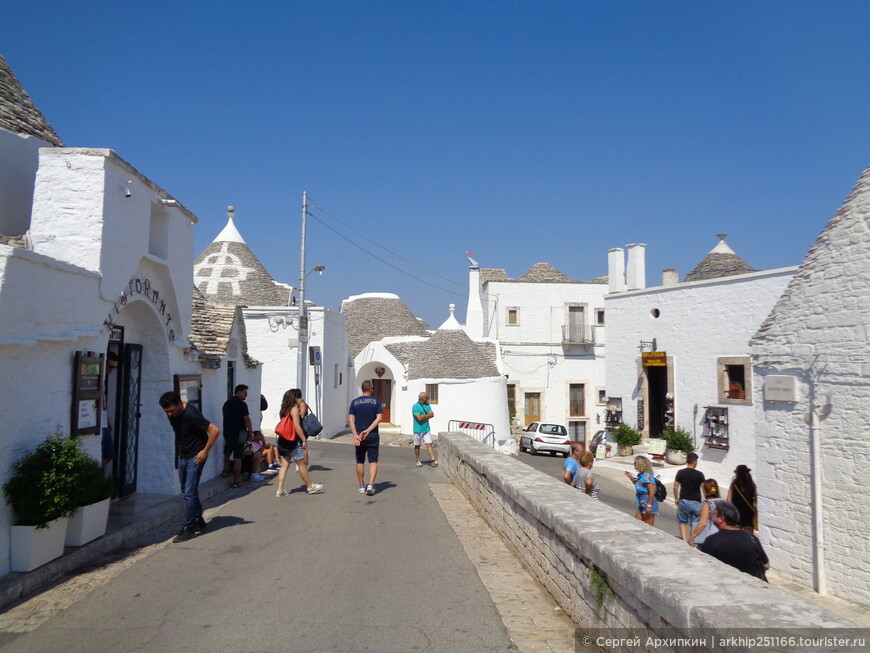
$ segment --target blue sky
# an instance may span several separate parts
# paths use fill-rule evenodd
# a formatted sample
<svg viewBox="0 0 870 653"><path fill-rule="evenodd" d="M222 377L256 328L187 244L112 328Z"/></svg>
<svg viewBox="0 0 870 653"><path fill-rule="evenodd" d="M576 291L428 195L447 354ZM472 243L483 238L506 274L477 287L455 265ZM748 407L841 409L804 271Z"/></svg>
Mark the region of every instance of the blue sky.
<svg viewBox="0 0 870 653"><path fill-rule="evenodd" d="M684 276L714 247L718 231L753 268L766 269L798 264L867 165L870 140L870 2L507 2L316 1L306 2L55 2L6 0L0 23L0 52L67 146L110 147L197 214L196 254L225 226L225 206L235 205L239 230L275 279L297 285L302 190L323 211L422 268L412 266L315 211L311 211L361 246L428 283L406 276L360 250L314 219L309 219L307 266L327 265L325 275L308 277L308 298L337 310L343 297L362 292L395 292L433 328L444 320L451 301L464 316L468 249L484 267L502 267L514 278L541 260L580 280L606 274L607 249L635 242L647 243L647 282L658 285L662 268L674 267Z"/></svg>

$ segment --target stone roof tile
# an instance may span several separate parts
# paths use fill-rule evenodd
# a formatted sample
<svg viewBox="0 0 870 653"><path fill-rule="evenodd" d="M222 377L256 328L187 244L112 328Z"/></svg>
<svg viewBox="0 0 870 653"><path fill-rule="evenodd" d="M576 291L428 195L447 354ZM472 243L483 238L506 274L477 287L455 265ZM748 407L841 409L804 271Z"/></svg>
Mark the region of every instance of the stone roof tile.
<svg viewBox="0 0 870 653"><path fill-rule="evenodd" d="M574 281L574 280L556 269L551 264L544 262L540 262L535 264L521 276L517 280L523 282L548 283L569 283Z"/></svg>
<svg viewBox="0 0 870 653"><path fill-rule="evenodd" d="M235 322L239 323L239 336L242 348L242 356L248 369L256 367L260 363L248 356L246 332L240 306L220 305L209 302L202 292L194 287L193 294L193 307L189 340L192 347L200 353L200 363L205 367L213 369L219 368L226 355L231 333Z"/></svg>
<svg viewBox="0 0 870 653"><path fill-rule="evenodd" d="M8 65L4 57L0 54L0 127L17 134L34 136L52 145L63 147L63 143L40 111L32 101Z"/></svg>
<svg viewBox="0 0 870 653"><path fill-rule="evenodd" d="M437 330L426 342L391 343L384 346L406 366L409 380L426 378L437 379L463 379L484 378L500 376L495 361L495 345L491 343L474 343L463 330Z"/></svg>
<svg viewBox="0 0 870 653"><path fill-rule="evenodd" d="M706 280L749 273L757 271L740 257L725 243L724 239L727 234L718 234L720 241L714 249L689 273L684 277L684 282Z"/></svg>
<svg viewBox="0 0 870 653"><path fill-rule="evenodd" d="M373 294L350 297L342 302L341 313L345 315L350 357L354 358L367 344L392 336L429 336L424 324L418 320L398 296L386 294Z"/></svg>

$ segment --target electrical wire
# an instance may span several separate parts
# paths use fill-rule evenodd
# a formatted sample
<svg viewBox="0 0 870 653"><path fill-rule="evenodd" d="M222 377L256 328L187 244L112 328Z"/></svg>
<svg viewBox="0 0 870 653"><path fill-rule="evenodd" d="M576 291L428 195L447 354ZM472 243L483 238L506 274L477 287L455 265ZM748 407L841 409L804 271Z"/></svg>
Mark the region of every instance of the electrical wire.
<svg viewBox="0 0 870 653"><path fill-rule="evenodd" d="M464 288L464 285L421 266L413 261L407 259L400 254L391 250L370 238L319 207L309 203L308 207L315 209L354 233L360 237L407 263L431 275L441 279L460 288ZM325 224L320 218L309 213L313 217L323 224Z"/></svg>
<svg viewBox="0 0 870 653"><path fill-rule="evenodd" d="M319 218L318 215L308 214L334 233L354 246L386 265L403 274L443 292L460 297L466 297L466 295L438 286L432 283L394 265L366 249L359 244L340 232L336 229Z"/></svg>

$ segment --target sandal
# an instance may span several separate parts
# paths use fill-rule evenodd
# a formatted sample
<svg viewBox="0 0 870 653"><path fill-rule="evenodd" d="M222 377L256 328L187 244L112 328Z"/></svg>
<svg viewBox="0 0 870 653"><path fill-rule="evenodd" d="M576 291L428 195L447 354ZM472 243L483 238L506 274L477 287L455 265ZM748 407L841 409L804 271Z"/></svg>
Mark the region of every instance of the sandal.
<svg viewBox="0 0 870 653"><path fill-rule="evenodd" d="M232 483L231 487L232 489L236 489L240 488L240 483Z"/></svg>
<svg viewBox="0 0 870 653"><path fill-rule="evenodd" d="M228 471L222 471L220 475L222 477L227 477L229 473Z"/></svg>

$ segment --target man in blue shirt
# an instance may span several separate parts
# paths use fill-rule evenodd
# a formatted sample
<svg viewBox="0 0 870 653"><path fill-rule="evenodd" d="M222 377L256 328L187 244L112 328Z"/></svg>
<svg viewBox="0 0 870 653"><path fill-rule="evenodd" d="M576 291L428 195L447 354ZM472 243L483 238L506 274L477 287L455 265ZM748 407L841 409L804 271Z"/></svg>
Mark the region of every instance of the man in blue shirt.
<svg viewBox="0 0 870 653"><path fill-rule="evenodd" d="M359 492L370 496L374 494L374 485L377 473L377 466L379 450L379 435L377 427L381 420L383 411L380 399L373 397L373 384L369 379L361 384L362 395L351 402L349 410L348 423L354 438L357 477L360 485ZM364 479L364 464L367 456L369 464L369 482L366 486Z"/></svg>
<svg viewBox="0 0 870 653"><path fill-rule="evenodd" d="M429 403L429 398L427 392L420 392L418 401L412 408L412 415L414 420L413 429L413 442L417 468L422 466L420 455L421 444L425 443L427 447L431 462L431 467L438 467L438 462L435 458L431 435L431 430L429 424L429 420L433 418L434 414Z"/></svg>
<svg viewBox="0 0 870 653"><path fill-rule="evenodd" d="M575 442L570 445L570 454L565 462L563 470L563 478L564 482L572 487L576 487L577 475L580 469L579 461L579 457L582 452L583 448L580 443Z"/></svg>

